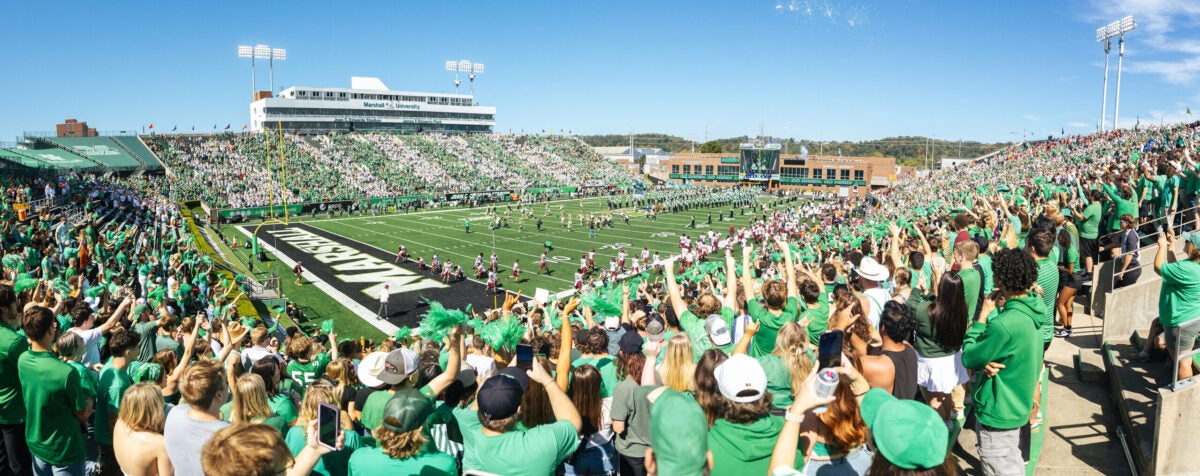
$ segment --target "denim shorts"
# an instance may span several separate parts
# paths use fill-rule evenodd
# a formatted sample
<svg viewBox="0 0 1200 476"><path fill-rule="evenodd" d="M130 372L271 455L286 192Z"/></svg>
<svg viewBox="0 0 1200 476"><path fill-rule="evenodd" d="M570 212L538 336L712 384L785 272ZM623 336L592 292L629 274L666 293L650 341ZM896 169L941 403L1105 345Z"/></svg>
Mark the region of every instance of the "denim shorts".
<svg viewBox="0 0 1200 476"><path fill-rule="evenodd" d="M856 476L866 474L871 465L873 453L864 445L845 456L831 459L810 459L805 466L802 474L809 476L852 476Z"/></svg>

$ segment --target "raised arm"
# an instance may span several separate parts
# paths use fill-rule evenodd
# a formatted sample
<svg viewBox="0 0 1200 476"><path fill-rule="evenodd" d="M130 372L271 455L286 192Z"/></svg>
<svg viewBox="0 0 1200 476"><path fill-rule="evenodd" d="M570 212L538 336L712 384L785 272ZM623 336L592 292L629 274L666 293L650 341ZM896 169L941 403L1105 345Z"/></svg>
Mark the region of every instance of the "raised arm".
<svg viewBox="0 0 1200 476"><path fill-rule="evenodd" d="M745 304L748 310L749 303L756 298L753 279L750 272L750 260L753 246L743 247L742 258L742 271L741 282L744 292L746 300ZM701 316L702 319L707 316Z"/></svg>
<svg viewBox="0 0 1200 476"><path fill-rule="evenodd" d="M725 249L725 276L726 280L725 287L725 303L735 303L737 296L738 279L735 270L735 261L732 255L732 247Z"/></svg>
<svg viewBox="0 0 1200 476"><path fill-rule="evenodd" d="M787 244L782 240L777 240L776 245L781 249L784 259L788 293L788 297L797 297L799 293L795 275L795 269L791 251Z"/></svg>
<svg viewBox="0 0 1200 476"><path fill-rule="evenodd" d="M560 334L561 335L559 355L558 354L556 369L556 380L558 387L562 390L567 389L569 384L571 364L570 359L572 344L572 329L570 325L570 314L579 304L579 299L572 299L563 310Z"/></svg>
<svg viewBox="0 0 1200 476"><path fill-rule="evenodd" d="M449 357L446 369L427 384L435 395L439 394L453 382L455 381L460 370L462 358L460 352L462 336L455 327L451 332L449 338Z"/></svg>
<svg viewBox="0 0 1200 476"><path fill-rule="evenodd" d="M677 258L673 257L663 263L667 289L669 298L672 306L678 314L687 309L687 306L680 294L679 288L676 279L674 269Z"/></svg>

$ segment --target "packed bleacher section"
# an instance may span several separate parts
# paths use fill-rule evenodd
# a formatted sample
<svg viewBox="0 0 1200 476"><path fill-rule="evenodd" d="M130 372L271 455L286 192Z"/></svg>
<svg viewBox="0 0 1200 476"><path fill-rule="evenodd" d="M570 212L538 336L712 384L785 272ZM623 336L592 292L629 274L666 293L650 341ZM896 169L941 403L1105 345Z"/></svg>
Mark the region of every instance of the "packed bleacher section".
<svg viewBox="0 0 1200 476"><path fill-rule="evenodd" d="M730 475L753 474L958 474L950 446L972 412L980 442L976 471L986 475L1025 473L1019 442L1022 427L1038 431L1045 412L1036 402L1045 349L1071 332L1071 307L1061 308L1059 299L1089 285L1093 268L1107 259L1120 264L1119 286L1145 279L1135 257L1142 231L1161 240L1153 271L1164 279L1157 326L1167 338L1150 338L1146 354L1190 350L1200 326L1200 237L1188 215L1200 191L1200 167L1195 163L1197 124L1116 132L1013 147L982 162L948 170L878 193L869 201L810 202L772 211L734 191L722 205L751 209L753 220L681 238L681 255L658 261L632 256L655 271L582 287L578 298L538 304L509 295L499 309L447 310L432 302L418 331L375 342L354 336L312 335L238 315L227 300L237 283L221 282L185 232L173 202L182 196L249 205L259 198L254 191L229 184L268 179L266 152L252 139L229 137L174 139L158 146L175 174L164 183L142 177L120 182L90 176L7 180L0 195L5 279L0 286L0 408L6 472L81 475L98 465L103 474L513 474ZM344 163L394 156L393 166L465 183L513 159L471 160L477 137L363 135L290 139L296 161L342 177L362 171ZM494 142L517 157L558 158L582 171L568 144L500 139ZM326 188L306 181L293 198L368 192L392 179L385 175ZM648 193L646 199L677 211L704 206L714 193L663 190ZM58 199L21 221L11 205L48 196ZM1183 257L1164 251L1174 235L1187 241ZM551 183L565 178L549 172L543 177L493 178ZM324 406L340 410L334 418L317 426Z"/></svg>
<svg viewBox="0 0 1200 476"><path fill-rule="evenodd" d="M632 185L634 177L624 168L610 162L574 138L557 136L412 134L364 133L306 136L290 134L284 135L282 160L286 161L286 198L291 202L353 199L486 190L513 190L519 192L532 188ZM150 143L178 182L172 190L174 199L200 199L215 207L244 207L264 205L271 201L270 189L280 189L281 174L267 172L281 168L278 136L225 134L205 136L156 136Z"/></svg>

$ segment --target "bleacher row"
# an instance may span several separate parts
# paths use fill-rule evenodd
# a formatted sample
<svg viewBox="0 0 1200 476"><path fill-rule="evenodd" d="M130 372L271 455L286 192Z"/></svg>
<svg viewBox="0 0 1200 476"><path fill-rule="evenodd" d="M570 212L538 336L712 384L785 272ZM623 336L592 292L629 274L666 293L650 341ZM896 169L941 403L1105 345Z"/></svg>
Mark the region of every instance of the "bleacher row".
<svg viewBox="0 0 1200 476"><path fill-rule="evenodd" d="M20 148L0 149L0 158L10 163L33 169L79 170L109 170L118 171L147 170L154 171L163 169L162 164L137 136L106 136L104 137L78 137L26 138L25 143Z"/></svg>
<svg viewBox="0 0 1200 476"><path fill-rule="evenodd" d="M171 194L174 199L201 199L216 207L247 207L263 205L271 198L270 190L284 194L288 201L317 201L502 189L523 190L536 187L568 187L633 184L634 176L626 169L609 161L575 138L561 136L408 134L371 132L314 136L284 134L282 155L286 165L286 187L281 186L282 178L277 138L254 134L225 134L198 136L158 136L146 141L173 174Z"/></svg>

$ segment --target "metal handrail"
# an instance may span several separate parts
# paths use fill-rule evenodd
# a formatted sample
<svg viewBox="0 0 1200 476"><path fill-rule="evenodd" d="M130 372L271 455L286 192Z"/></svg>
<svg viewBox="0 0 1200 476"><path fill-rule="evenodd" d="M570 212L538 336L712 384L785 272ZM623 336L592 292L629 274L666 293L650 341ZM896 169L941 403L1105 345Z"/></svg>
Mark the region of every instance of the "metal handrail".
<svg viewBox="0 0 1200 476"><path fill-rule="evenodd" d="M1160 221L1164 219L1188 212L1195 212L1200 211L1200 205L1197 205L1190 208L1179 210L1170 215L1160 216L1146 222L1138 225L1139 226ZM1098 236L1098 242L1103 243L1105 238L1109 238L1122 232L1119 230L1117 231Z"/></svg>
<svg viewBox="0 0 1200 476"><path fill-rule="evenodd" d="M1115 289L1115 282L1117 277L1129 272L1136 270L1140 270L1154 265L1153 260L1149 263L1141 263L1137 266L1128 268L1124 271L1118 272L1116 269L1118 259L1121 259L1129 253L1124 253L1113 258L1114 264L1114 269L1112 277L1112 287L1109 289ZM1154 231L1156 232L1143 236L1139 236L1139 242L1141 238L1155 237L1154 242L1157 242L1157 236L1164 231ZM1181 222L1181 226L1188 224L1200 224L1195 219ZM1171 252L1178 258L1181 253L1176 253L1172 248ZM1139 249L1131 253L1136 253L1142 251L1139 245Z"/></svg>
<svg viewBox="0 0 1200 476"><path fill-rule="evenodd" d="M1184 380L1177 380L1177 376L1179 375L1179 369L1181 362L1185 359L1189 361L1187 365L1192 365L1190 361L1192 357L1200 353L1200 348L1197 348L1176 357L1174 365L1174 372L1171 377L1172 383L1170 387L1172 391L1179 391L1192 385L1196 384L1195 378L1191 378Z"/></svg>

